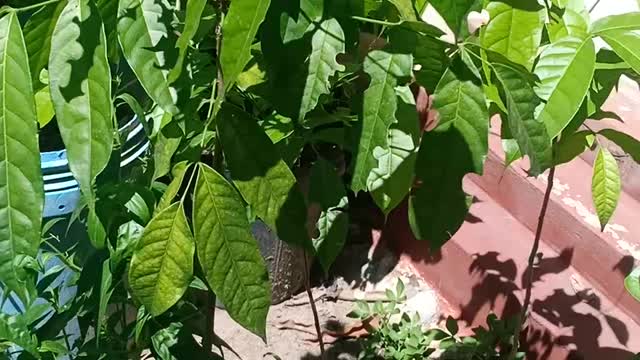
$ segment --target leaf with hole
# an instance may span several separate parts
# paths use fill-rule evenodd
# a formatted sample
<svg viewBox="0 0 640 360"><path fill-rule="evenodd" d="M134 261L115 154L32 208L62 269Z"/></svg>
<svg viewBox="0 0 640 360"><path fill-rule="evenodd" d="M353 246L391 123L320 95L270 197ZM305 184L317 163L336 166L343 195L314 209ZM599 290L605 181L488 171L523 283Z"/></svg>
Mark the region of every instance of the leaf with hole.
<svg viewBox="0 0 640 360"><path fill-rule="evenodd" d="M41 173L36 110L29 67L27 51L17 15L12 12L0 18L0 165L0 230L0 280L11 291L15 292L25 304L29 303L29 294L34 287L33 278L29 271L21 266L17 260L22 257L36 257L38 250L44 202L43 182Z"/></svg>
<svg viewBox="0 0 640 360"><path fill-rule="evenodd" d="M611 218L617 206L621 190L620 175L618 165L614 157L607 149L600 147L599 151L593 166L592 191L593 202L601 225L602 231Z"/></svg>
<svg viewBox="0 0 640 360"><path fill-rule="evenodd" d="M193 224L198 257L206 278L214 293L220 298L230 316L241 325L264 339L266 335L266 319L271 301L271 288L265 263L260 253L257 242L252 236L243 200L232 185L220 174L206 165L200 163L194 196Z"/></svg>
<svg viewBox="0 0 640 360"><path fill-rule="evenodd" d="M131 260L128 277L133 296L145 306L152 315L157 316L165 312L181 298L189 285L193 274L193 260L195 249L193 237L181 202L176 202L155 216L146 227Z"/></svg>

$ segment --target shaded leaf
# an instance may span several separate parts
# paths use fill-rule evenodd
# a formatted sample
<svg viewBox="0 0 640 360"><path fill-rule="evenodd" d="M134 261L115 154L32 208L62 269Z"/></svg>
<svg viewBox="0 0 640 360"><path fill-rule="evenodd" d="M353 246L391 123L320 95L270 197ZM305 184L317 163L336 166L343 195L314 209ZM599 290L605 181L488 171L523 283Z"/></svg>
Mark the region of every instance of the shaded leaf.
<svg viewBox="0 0 640 360"><path fill-rule="evenodd" d="M43 182L41 172L36 111L29 68L27 51L17 15L12 11L0 18L0 245L0 281L10 290L16 293L24 303L28 304L29 290L34 288L32 276L21 265L17 259L25 257L35 258L40 242L40 233L44 202Z"/></svg>
<svg viewBox="0 0 640 360"><path fill-rule="evenodd" d="M169 86L169 72L174 64L177 50L168 38L173 30L170 25L171 17L168 3L164 0L119 0L117 28L119 40L123 54L142 86L153 101L159 105L165 111L174 114L178 111L176 107L177 95L175 89Z"/></svg>
<svg viewBox="0 0 640 360"><path fill-rule="evenodd" d="M310 181L309 202L312 204L318 204L320 208L321 212L320 216L316 224L317 230L317 235L313 239L313 244L316 251L316 255L325 272L327 273L337 257L341 252L345 244L349 224L347 208L348 204L348 198L342 180L331 163L323 159L319 159L313 166L311 170Z"/></svg>
<svg viewBox="0 0 640 360"><path fill-rule="evenodd" d="M602 135L612 141L620 147L623 151L631 156L636 163L640 164L640 141L627 134L617 131L613 129L605 129L598 132L598 134Z"/></svg>
<svg viewBox="0 0 640 360"><path fill-rule="evenodd" d="M599 34L602 39L630 66L631 66L636 73L640 73L640 33L637 31L613 30L605 31Z"/></svg>
<svg viewBox="0 0 640 360"><path fill-rule="evenodd" d="M175 360L178 359L171 354L170 348L177 344L179 340L178 335L182 329L183 324L175 322L170 324L167 328L162 329L156 332L151 338L152 343L155 351L162 360Z"/></svg>
<svg viewBox="0 0 640 360"><path fill-rule="evenodd" d="M420 20L416 11L414 7L414 0L388 0L396 8L401 19L406 20L414 21L416 20Z"/></svg>
<svg viewBox="0 0 640 360"><path fill-rule="evenodd" d="M502 85L502 89L508 111L507 120L511 133L516 140L521 152L529 156L532 175L536 176L552 165L552 155L550 143L545 124L534 118L534 112L540 101L534 92L533 87L526 75L517 69L506 64L495 63L493 67L498 80Z"/></svg>
<svg viewBox="0 0 640 360"><path fill-rule="evenodd" d="M251 116L233 105L225 104L222 108L217 125L225 156L232 180L245 200L252 208L256 215L260 217L269 227L275 231L281 240L310 249L311 245L306 229L306 207L303 196L298 189L295 177L285 162L281 159L275 146Z"/></svg>
<svg viewBox="0 0 640 360"><path fill-rule="evenodd" d="M175 46L179 49L178 59L174 68L171 72L169 78L170 83L176 80L181 73L188 46L198 30L203 12L207 1L205 0L188 0L186 6L186 13L184 26L181 34Z"/></svg>
<svg viewBox="0 0 640 360"><path fill-rule="evenodd" d="M389 147L387 138L390 125L397 121L394 116L397 109L397 98L395 92L395 88L403 78L411 77L412 59L411 55L390 53L380 50L375 50L368 54L364 62L364 70L371 78L369 88L364 92L362 129L356 155L351 187L354 192L367 189L367 179L371 170L377 167L378 162L374 155L374 148L379 147L386 151Z"/></svg>
<svg viewBox="0 0 640 360"><path fill-rule="evenodd" d="M299 3L299 9L292 9L291 13L282 14L281 23L287 22L283 31L282 39L285 44L295 40L301 39L305 34L315 29L318 23L322 21L324 9L324 0L297 0L292 2L293 3L292 7L296 7L298 1Z"/></svg>
<svg viewBox="0 0 640 360"><path fill-rule="evenodd" d="M593 200L603 231L613 214L617 205L621 189L620 176L617 162L611 153L606 149L601 146L593 166L592 191Z"/></svg>
<svg viewBox="0 0 640 360"><path fill-rule="evenodd" d="M595 67L595 50L593 42L590 38L584 40L572 37L567 37L550 45L543 51L533 73L539 77L540 82L534 91L546 103L537 108L536 118L546 125L548 133L550 139L556 138L570 122L578 110L589 88Z"/></svg>
<svg viewBox="0 0 640 360"><path fill-rule="evenodd" d="M109 60L116 64L120 59L120 49L118 41L117 25L118 15L118 5L119 1L113 0L97 0L96 2L104 25L107 42L107 51Z"/></svg>
<svg viewBox="0 0 640 360"><path fill-rule="evenodd" d="M563 135L560 140L554 146L554 165L558 165L567 163L574 159L592 146L595 140L595 135L590 131L584 130L586 131L581 131L568 135Z"/></svg>
<svg viewBox="0 0 640 360"><path fill-rule="evenodd" d="M167 208L173 202L179 191L181 187L183 182L189 166L180 166L175 174L173 179L170 183L159 201L154 213L156 214Z"/></svg>
<svg viewBox="0 0 640 360"><path fill-rule="evenodd" d="M193 272L193 258L195 250L194 241L184 211L182 203L178 202L168 207L153 218L146 227L132 258L128 276L132 293L145 307L154 316L162 314L180 299L186 290L191 280Z"/></svg>
<svg viewBox="0 0 640 360"><path fill-rule="evenodd" d="M330 93L330 84L329 79L338 71L344 71L345 67L337 62L336 57L337 55L345 52L345 43L343 30L337 20L333 19L323 21L312 37L312 48L309 61L308 73L303 92L298 120L302 121L307 113L314 109L318 103L320 96Z"/></svg>
<svg viewBox="0 0 640 360"><path fill-rule="evenodd" d="M235 0L232 1L225 19L222 30L223 39L220 60L223 72L223 78L225 83L225 87L229 89L233 86L238 76L244 69L250 59L250 48L261 24L265 17L271 1L269 0Z"/></svg>
<svg viewBox="0 0 640 360"><path fill-rule="evenodd" d="M271 301L271 288L266 267L259 250L256 240L252 237L244 203L234 188L223 176L201 163L194 195L194 205L193 222L198 258L209 284L214 292L221 300L230 316L241 325L263 338L266 336L266 319Z"/></svg>
<svg viewBox="0 0 640 360"><path fill-rule="evenodd" d="M508 59L529 69L531 69L536 58L542 35L542 31L544 26L546 11L542 6L532 6L530 9L525 7L514 7L505 2L493 1L487 5L486 9L489 13L491 19L482 32L481 44L485 48L501 54Z"/></svg>
<svg viewBox="0 0 640 360"><path fill-rule="evenodd" d="M466 27L466 20L468 13L474 10L479 10L481 3L475 0L431 0L429 2L437 11L442 17L453 32L461 37L469 33Z"/></svg>
<svg viewBox="0 0 640 360"><path fill-rule="evenodd" d="M102 265L102 273L100 285L100 293L98 309L97 325L96 338L96 346L99 346L101 334L103 333L102 328L104 324L106 311L112 294L114 290L112 287L112 279L113 279L110 267L110 259L105 259Z"/></svg>
<svg viewBox="0 0 640 360"><path fill-rule="evenodd" d="M35 335L31 333L21 316L22 315L16 315L10 316L0 312L0 340L4 340L16 345L25 350L39 360L40 356L37 350L38 340Z"/></svg>

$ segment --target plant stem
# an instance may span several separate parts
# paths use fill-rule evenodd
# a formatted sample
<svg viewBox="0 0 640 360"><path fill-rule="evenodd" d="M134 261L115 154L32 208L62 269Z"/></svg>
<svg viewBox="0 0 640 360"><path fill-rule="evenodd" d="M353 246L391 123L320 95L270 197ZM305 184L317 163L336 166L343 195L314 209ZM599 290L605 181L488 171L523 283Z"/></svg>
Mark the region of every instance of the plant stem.
<svg viewBox="0 0 640 360"><path fill-rule="evenodd" d="M553 186L555 173L555 167L552 167L549 172L547 178L547 185L539 217L533 245L528 260L528 266L529 272L527 282L525 285L525 296L522 308L518 317L518 323L513 335L514 339L509 359L514 360L519 347L519 337L523 327L531 301L532 289L534 278L534 264L540 243L541 235L546 214Z"/></svg>
<svg viewBox="0 0 640 360"><path fill-rule="evenodd" d="M318 315L317 310L311 289L310 282L309 268L307 258L307 254L305 250L303 257L304 265L304 278L305 288L308 296L314 319L314 322L318 340L320 349L321 357L322 360L327 360L325 352L323 337L321 329Z"/></svg>
<svg viewBox="0 0 640 360"><path fill-rule="evenodd" d="M207 119L205 123L204 132L208 129L211 123L216 117L220 109L226 95L225 92L225 86L220 59L222 44L222 26L224 19L224 14L220 8L219 11L219 20L215 27L216 43L216 61L217 73L216 78L213 83L215 88L212 89L212 94ZM201 145L204 146L204 136L203 136Z"/></svg>
<svg viewBox="0 0 640 360"><path fill-rule="evenodd" d="M212 351L212 342L214 331L215 313L216 295L210 289L207 294L207 305L206 312L207 310L206 319L205 334L203 342L205 350L209 353L213 352Z"/></svg>
<svg viewBox="0 0 640 360"><path fill-rule="evenodd" d="M363 17L357 16L351 16L351 18L358 21L370 23L380 25L392 26L396 26L402 24L402 21L396 22L390 22Z"/></svg>
<svg viewBox="0 0 640 360"><path fill-rule="evenodd" d="M600 0L596 0L592 7L589 9L589 13L591 13L596 7L600 2Z"/></svg>

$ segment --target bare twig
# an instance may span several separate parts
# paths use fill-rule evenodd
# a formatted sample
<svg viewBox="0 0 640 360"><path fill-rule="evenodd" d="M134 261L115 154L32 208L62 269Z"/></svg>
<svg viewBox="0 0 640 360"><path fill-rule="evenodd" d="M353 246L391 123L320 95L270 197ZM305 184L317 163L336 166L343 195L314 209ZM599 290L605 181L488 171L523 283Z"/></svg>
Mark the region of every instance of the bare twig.
<svg viewBox="0 0 640 360"><path fill-rule="evenodd" d="M538 252L544 221L553 187L555 171L555 167L552 167L548 173L547 182L547 186L538 220L538 222L534 241L528 260L528 267L529 271L528 276L527 283L523 284L525 287L525 297L522 308L518 317L518 323L514 332L513 347L510 354L509 359L514 360L519 347L519 337L523 327L524 322L527 316L529 306L531 301L532 287L534 279L534 264Z"/></svg>
<svg viewBox="0 0 640 360"><path fill-rule="evenodd" d="M310 285L309 273L309 269L306 251L303 256L304 264L304 272L305 286L311 307L314 319L315 327L319 344L321 355L322 360L327 360L324 347L323 334L320 326L319 317L317 311L316 305L314 300Z"/></svg>

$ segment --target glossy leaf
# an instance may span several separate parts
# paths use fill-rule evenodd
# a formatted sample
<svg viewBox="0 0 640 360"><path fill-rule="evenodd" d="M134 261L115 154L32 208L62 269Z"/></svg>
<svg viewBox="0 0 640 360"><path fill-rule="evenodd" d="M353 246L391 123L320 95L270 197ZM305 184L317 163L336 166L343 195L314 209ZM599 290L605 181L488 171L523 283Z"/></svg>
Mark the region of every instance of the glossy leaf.
<svg viewBox="0 0 640 360"><path fill-rule="evenodd" d="M484 160L488 151L488 137L489 115L481 85L458 59L445 73L435 92L434 107L438 112L440 119L436 128L423 136L416 166L416 177L420 185L413 192L409 200L409 220L411 228L416 238L429 241L431 248L437 249L450 239L463 223L471 203L462 188L462 179L468 173L482 174Z"/></svg>
<svg viewBox="0 0 640 360"><path fill-rule="evenodd" d="M128 63L148 95L165 111L173 114L177 112L176 103L177 99L176 90L168 85L169 72L177 55L173 44L167 44L171 31L172 33L169 14L169 4L164 0L119 0L117 31L122 51Z"/></svg>
<svg viewBox="0 0 640 360"><path fill-rule="evenodd" d="M596 158L593 168L592 189L593 200L600 223L603 231L613 214L617 205L621 189L620 176L617 162L611 153L606 149L601 147Z"/></svg>
<svg viewBox="0 0 640 360"><path fill-rule="evenodd" d="M251 206L254 213L264 221L269 227L275 231L281 240L310 249L311 245L306 229L306 206L302 195L298 189L295 177L285 162L281 159L275 146L251 116L242 110L232 105L223 105L217 124L223 149L232 180L247 203Z"/></svg>
<svg viewBox="0 0 640 360"><path fill-rule="evenodd" d="M636 73L640 73L640 34L636 31L614 30L611 30L599 33L600 37L630 66L631 66Z"/></svg>
<svg viewBox="0 0 640 360"><path fill-rule="evenodd" d="M36 257L40 241L40 233L44 202L44 195L38 143L37 119L27 53L17 14L12 12L0 18L0 207L0 281L10 290L15 292L26 305L28 298L31 276L18 262L21 257Z"/></svg>
<svg viewBox="0 0 640 360"><path fill-rule="evenodd" d="M482 38L481 42L483 47L501 54L508 59L525 67L531 69L535 60L540 43L546 15L544 8L536 4L538 6L532 6L514 7L507 3L496 1L492 1L487 5L486 9L489 13L491 19L482 32Z"/></svg>
<svg viewBox="0 0 640 360"><path fill-rule="evenodd" d="M327 274L336 258L341 252L345 244L349 224L347 208L348 204L348 200L344 185L341 179L337 173L333 164L323 159L319 159L313 166L311 170L310 182L309 201L312 204L317 204L321 212L316 224L317 230L317 235L313 239L313 244L316 251L316 257Z"/></svg>
<svg viewBox="0 0 640 360"><path fill-rule="evenodd" d="M49 61L49 74L51 97L55 110L57 123L66 148L70 168L80 187L82 193L91 209L94 201L93 184L97 176L106 166L110 158L113 142L113 128L111 94L111 77L106 50L106 39L99 13L92 0L70 0L60 16L52 37L51 54Z"/></svg>
<svg viewBox="0 0 640 360"><path fill-rule="evenodd" d="M415 102L413 94L408 86L396 87L398 99L398 108L395 115L398 122L391 125L388 137L389 148L385 150L381 147L374 148L374 156L378 161L378 166L371 171L367 180L367 187L379 208L387 215L406 197L413 183L414 177L414 169L419 146L420 134Z"/></svg>
<svg viewBox="0 0 640 360"><path fill-rule="evenodd" d="M338 71L344 71L345 67L337 62L336 57L337 55L345 52L345 45L344 34L340 25L336 19L330 19L321 23L312 38L312 48L309 61L308 73L303 92L298 120L301 121L305 118L306 114L315 108L321 96L330 93L330 84L329 80Z"/></svg>
<svg viewBox="0 0 640 360"><path fill-rule="evenodd" d="M595 21L591 24L591 33L596 34L612 30L623 30L627 31L636 30L640 30L640 12L632 12L628 13L606 16Z"/></svg>
<svg viewBox="0 0 640 360"><path fill-rule="evenodd" d="M583 40L572 37L567 37L548 46L542 53L534 71L541 81L536 89L537 95L546 103L538 108L537 119L546 125L549 137L553 140L567 126L580 107L589 88L595 67L595 50L593 42L590 38Z"/></svg>
<svg viewBox="0 0 640 360"><path fill-rule="evenodd" d="M244 69L250 59L250 48L261 24L265 17L271 1L269 0L235 0L232 1L225 19L222 30L223 39L220 60L223 72L223 78L225 83L225 87L229 89L233 86L238 76Z"/></svg>
<svg viewBox="0 0 640 360"><path fill-rule="evenodd" d="M625 287L628 292L632 296L638 301L640 301L640 268L636 268L626 277L625 282Z"/></svg>
<svg viewBox="0 0 640 360"><path fill-rule="evenodd" d="M395 88L402 79L411 76L412 60L411 55L390 53L379 50L369 52L364 62L364 70L371 78L369 88L364 92L362 129L356 157L351 187L353 191L367 190L367 181L370 171L378 166L378 162L374 155L374 148L379 147L386 151L389 147L387 138L390 125L397 121L394 116L397 109L397 98L395 92Z"/></svg>
<svg viewBox="0 0 640 360"><path fill-rule="evenodd" d="M186 290L191 280L193 272L193 260L195 249L194 241L181 203L177 202L165 209L153 218L146 227L132 258L128 276L130 288L135 298L142 303L149 312L155 316L162 314L179 300Z"/></svg>
<svg viewBox="0 0 640 360"><path fill-rule="evenodd" d="M605 129L598 132L601 135L612 141L622 149L625 153L629 154L636 163L640 164L640 141L629 135L612 129Z"/></svg>
<svg viewBox="0 0 640 360"><path fill-rule="evenodd" d="M61 1L56 3L45 6L30 16L24 27L24 38L29 56L29 65L35 91L44 86L39 80L40 72L46 68L48 64L51 46L51 38L57 21L65 6L65 2Z"/></svg>
<svg viewBox="0 0 640 360"><path fill-rule="evenodd" d="M528 155L530 159L532 176L536 176L552 165L552 155L550 143L545 124L534 118L534 112L540 102L534 91L533 86L525 74L510 65L497 63L493 65L497 79L501 83L507 109L507 120L511 133L518 143L518 147L522 153Z"/></svg>
<svg viewBox="0 0 640 360"><path fill-rule="evenodd" d="M200 165L194 196L194 205L193 222L198 258L208 282L214 292L221 300L230 316L241 325L263 338L266 336L266 319L271 301L271 288L265 263L261 255L256 241L251 234L249 221L247 220L245 206L242 199L235 189L223 176L204 164Z"/></svg>

